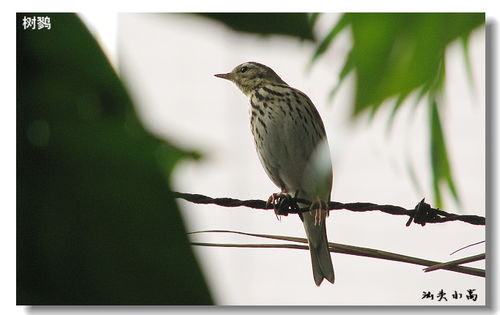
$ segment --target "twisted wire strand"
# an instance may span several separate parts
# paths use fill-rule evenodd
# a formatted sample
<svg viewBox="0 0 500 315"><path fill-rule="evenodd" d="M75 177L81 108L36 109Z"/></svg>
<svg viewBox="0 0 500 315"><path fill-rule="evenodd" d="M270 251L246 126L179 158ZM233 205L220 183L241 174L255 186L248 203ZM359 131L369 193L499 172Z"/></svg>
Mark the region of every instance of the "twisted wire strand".
<svg viewBox="0 0 500 315"><path fill-rule="evenodd" d="M446 212L437 208L433 208L422 199L413 209L407 209L399 206L389 205L382 205L365 202L344 203L332 201L328 204L328 210L346 210L359 212L374 211L379 211L393 215L401 215L410 216L405 226L409 226L413 222L425 226L426 223L438 223L454 221L459 221L475 225L485 225L485 217L474 215L460 215ZM297 202L309 205L311 201L295 198L286 198L278 205L278 209L275 209L276 206L265 201L253 199L249 200L242 200L231 198L214 198L199 194L173 192L175 198L179 198L193 203L202 204L214 204L226 207L239 207L241 206L261 210L278 210L279 214L283 215L303 213L312 210L309 207L303 208L298 207Z"/></svg>

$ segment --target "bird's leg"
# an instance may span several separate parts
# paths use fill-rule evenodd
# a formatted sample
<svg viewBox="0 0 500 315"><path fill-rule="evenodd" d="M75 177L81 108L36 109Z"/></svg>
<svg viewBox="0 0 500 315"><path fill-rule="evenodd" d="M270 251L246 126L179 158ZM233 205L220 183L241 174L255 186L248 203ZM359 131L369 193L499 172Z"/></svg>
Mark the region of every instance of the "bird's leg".
<svg viewBox="0 0 500 315"><path fill-rule="evenodd" d="M274 211L279 221L279 216L283 215L287 215L289 214L285 211L289 208L289 202L288 202L292 197L285 191L287 190L283 190L279 193L274 193L269 197L267 202L267 206L272 205L273 205Z"/></svg>

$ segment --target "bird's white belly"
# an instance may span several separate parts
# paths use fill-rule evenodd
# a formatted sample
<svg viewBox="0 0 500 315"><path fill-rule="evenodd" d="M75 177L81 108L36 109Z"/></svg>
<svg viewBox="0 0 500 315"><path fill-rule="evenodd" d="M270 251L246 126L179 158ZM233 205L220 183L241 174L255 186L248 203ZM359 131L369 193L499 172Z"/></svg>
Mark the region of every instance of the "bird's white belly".
<svg viewBox="0 0 500 315"><path fill-rule="evenodd" d="M277 113L271 118L266 115L261 118L267 128L263 128L262 124L257 123L255 127L260 128L263 138L255 138L257 150L260 160L268 175L277 186L292 194L301 189L301 184L306 166L313 148L308 146L307 135L303 129L295 122L288 116L282 117L278 117L282 113Z"/></svg>

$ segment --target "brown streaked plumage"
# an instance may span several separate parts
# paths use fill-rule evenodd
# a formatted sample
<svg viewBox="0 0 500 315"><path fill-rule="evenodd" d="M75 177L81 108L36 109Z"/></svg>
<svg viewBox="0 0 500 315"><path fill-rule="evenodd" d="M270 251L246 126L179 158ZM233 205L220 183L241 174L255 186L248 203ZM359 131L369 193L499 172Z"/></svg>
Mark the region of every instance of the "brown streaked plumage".
<svg viewBox="0 0 500 315"><path fill-rule="evenodd" d="M303 92L291 87L280 78L272 69L262 64L254 62L247 62L235 67L231 72L215 76L234 82L237 86L250 100L250 119L251 129L259 158L267 174L273 182L281 189L281 193L311 201L313 206L320 209L304 213L301 218L306 231L311 255L313 274L315 283L319 286L324 279L334 283L334 272L328 247L325 222L327 214L326 205L330 200L333 178L329 149L325 129L319 113L311 101ZM274 200L279 194L273 194L269 199Z"/></svg>

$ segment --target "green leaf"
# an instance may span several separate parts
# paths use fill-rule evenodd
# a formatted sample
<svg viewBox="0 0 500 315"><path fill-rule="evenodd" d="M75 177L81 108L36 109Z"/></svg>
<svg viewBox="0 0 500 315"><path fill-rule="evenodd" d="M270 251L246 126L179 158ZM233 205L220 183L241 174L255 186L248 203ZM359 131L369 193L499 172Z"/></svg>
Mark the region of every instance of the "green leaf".
<svg viewBox="0 0 500 315"><path fill-rule="evenodd" d="M401 106L406 98L408 97L408 92L406 92L399 95L394 103L393 108L390 115L387 125L387 131L390 131L391 127L392 128L397 111L401 108Z"/></svg>
<svg viewBox="0 0 500 315"><path fill-rule="evenodd" d="M470 34L464 34L460 39L463 53L464 61L465 66L469 84L472 88L474 88L474 84L472 66L469 51L469 40Z"/></svg>
<svg viewBox="0 0 500 315"><path fill-rule="evenodd" d="M200 13L200 15L223 23L228 27L236 31L266 35L286 35L295 37L304 40L314 40L313 26L307 13Z"/></svg>
<svg viewBox="0 0 500 315"><path fill-rule="evenodd" d="M432 181L436 206L440 209L443 205L443 201L442 197L441 184L446 183L452 195L457 203L460 203L457 191L455 187L445 142L445 139L443 131L437 102L433 99L429 111L430 116L429 120L430 124L430 149L432 172L433 176Z"/></svg>
<svg viewBox="0 0 500 315"><path fill-rule="evenodd" d="M212 298L190 247L180 213L170 188L169 177L175 164L191 155L154 137L141 126L129 96L96 42L75 14L17 14L17 284L17 304L140 305L186 304L212 304ZM23 16L50 17L51 29L25 30L21 27Z"/></svg>
<svg viewBox="0 0 500 315"><path fill-rule="evenodd" d="M367 110L375 112L386 99L396 96L407 95L412 91L435 80L439 64L447 46L450 42L469 33L478 26L484 23L484 14L478 13L385 13L381 14L361 13L349 14L353 35L354 44L352 49L354 66L356 73L356 87L355 104L353 112L355 116Z"/></svg>
<svg viewBox="0 0 500 315"><path fill-rule="evenodd" d="M445 74L445 61L444 54L436 70L436 76L433 81L429 83L428 96L428 102L430 110L429 122L430 124L430 131L429 136L431 165L432 173L432 184L434 193L435 203L438 207L443 207L442 190L443 182L447 187L458 205L460 205L459 197L456 190L448 155L444 132L441 123L437 99L441 97L442 92L444 88Z"/></svg>
<svg viewBox="0 0 500 315"><path fill-rule="evenodd" d="M311 28L315 28L314 27L320 15L320 13L308 13L308 20L311 27Z"/></svg>
<svg viewBox="0 0 500 315"><path fill-rule="evenodd" d="M395 99L388 123L388 130L390 129L397 113L409 95L417 91L415 105L425 96L430 100L429 106L436 109L430 122L431 130L430 138L433 187L437 204L442 206L442 183L446 184L456 201L459 201L453 178L437 108L436 99L441 95L444 84L445 50L451 42L461 38L466 60L466 66L470 77L470 63L468 55L468 40L472 31L480 25L484 25L485 17L484 13L346 13L332 28L329 34L320 42L312 58L313 62L326 51L340 30L344 29L348 24L352 29L353 47L346 60L338 82L331 92L330 97L334 95L349 72L354 71L356 75L355 100L352 112L354 118L367 111L372 119L382 104L391 98Z"/></svg>
<svg viewBox="0 0 500 315"><path fill-rule="evenodd" d="M339 76L337 83L334 87L329 94L329 101L333 100L334 97L349 73L351 72L354 67L353 58L351 52L347 57Z"/></svg>
<svg viewBox="0 0 500 315"><path fill-rule="evenodd" d="M349 26L350 21L348 15L342 15L338 22L335 25L325 37L319 44L312 58L311 63L312 64L322 55L324 54L338 34L348 26Z"/></svg>

